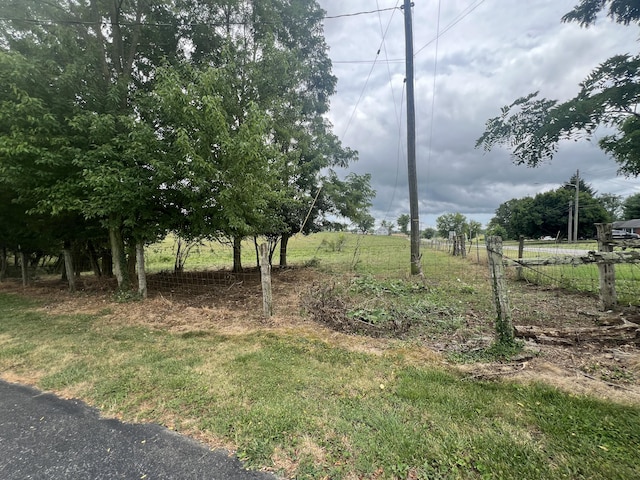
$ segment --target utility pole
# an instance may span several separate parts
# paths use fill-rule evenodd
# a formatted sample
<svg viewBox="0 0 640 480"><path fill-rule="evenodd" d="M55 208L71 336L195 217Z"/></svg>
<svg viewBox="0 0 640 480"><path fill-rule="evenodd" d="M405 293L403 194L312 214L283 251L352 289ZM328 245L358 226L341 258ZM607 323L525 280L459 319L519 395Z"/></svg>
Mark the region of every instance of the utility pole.
<svg viewBox="0 0 640 480"><path fill-rule="evenodd" d="M416 142L415 115L413 49L412 14L411 10L412 4L411 0L404 0L403 8L404 12L406 55L406 80L407 102L407 145L408 167L409 198L410 206L410 224L411 228L410 232L411 254L411 275L421 274L420 235L419 227L420 229L418 202L417 172L416 167Z"/></svg>
<svg viewBox="0 0 640 480"><path fill-rule="evenodd" d="M572 243L572 226L573 228L572 221L572 202L570 199L569 203L568 218L568 231L567 229L568 237L568 243Z"/></svg>
<svg viewBox="0 0 640 480"><path fill-rule="evenodd" d="M579 169L576 173L575 188L575 203L574 226L574 242L578 242L578 222L579 200L579 182L580 184Z"/></svg>

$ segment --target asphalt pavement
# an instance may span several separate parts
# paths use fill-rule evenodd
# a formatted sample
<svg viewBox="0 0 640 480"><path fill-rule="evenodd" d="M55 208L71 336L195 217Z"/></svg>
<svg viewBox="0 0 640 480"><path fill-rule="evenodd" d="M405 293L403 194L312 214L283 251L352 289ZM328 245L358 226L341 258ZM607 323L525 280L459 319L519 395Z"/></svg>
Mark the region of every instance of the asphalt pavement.
<svg viewBox="0 0 640 480"><path fill-rule="evenodd" d="M26 386L0 381L0 480L48 479L83 479L142 479L146 480L175 479L276 480L271 474L246 470L238 459L221 450L212 451L204 445L158 425L150 424L129 424L113 419L102 418L97 410L77 400L67 400Z"/></svg>

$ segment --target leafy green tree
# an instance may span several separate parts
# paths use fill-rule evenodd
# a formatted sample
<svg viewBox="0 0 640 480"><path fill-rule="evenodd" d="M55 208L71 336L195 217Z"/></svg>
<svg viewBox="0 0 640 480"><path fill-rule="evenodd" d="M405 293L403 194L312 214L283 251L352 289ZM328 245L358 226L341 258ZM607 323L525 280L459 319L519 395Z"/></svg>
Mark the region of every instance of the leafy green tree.
<svg viewBox="0 0 640 480"><path fill-rule="evenodd" d="M392 235L393 231L393 226L394 226L393 222L385 220L382 220L381 225L381 229L382 227L386 231L388 236Z"/></svg>
<svg viewBox="0 0 640 480"><path fill-rule="evenodd" d="M498 227L503 230L502 236L509 239L516 239L521 235L530 238L537 238L543 236L556 236L559 232L562 236L567 232L569 205L573 203L575 193L573 188L568 189L563 186L555 190L538 194L534 197L527 197L520 199L512 199L499 206L489 224L489 231L494 231ZM578 233L579 237L591 237L594 233L594 223L605 222L608 218L608 214L597 199L590 195L588 190L579 193L579 218Z"/></svg>
<svg viewBox="0 0 640 480"><path fill-rule="evenodd" d="M396 222L400 229L400 230L403 234L408 235L409 233L409 229L408 229L410 221L410 216L407 214L403 214L398 217L398 218Z"/></svg>
<svg viewBox="0 0 640 480"><path fill-rule="evenodd" d="M358 229L358 231L364 234L368 233L372 231L375 225L375 218L369 214L365 214L358 219L355 224Z"/></svg>
<svg viewBox="0 0 640 480"><path fill-rule="evenodd" d="M625 220L640 219L640 193L639 193L626 197L623 203L623 219Z"/></svg>
<svg viewBox="0 0 640 480"><path fill-rule="evenodd" d="M331 171L328 176L324 188L328 198L332 205L326 207L328 212L349 219L353 223L361 230L360 225L368 225L371 229L371 216L368 211L372 204L372 200L375 195L375 191L371 188L370 184L371 174L359 175L352 173L348 174L344 180L340 180L335 172Z"/></svg>
<svg viewBox="0 0 640 480"><path fill-rule="evenodd" d="M431 227L426 227L422 232L422 238L430 239L434 238L437 234L437 232L435 228Z"/></svg>
<svg viewBox="0 0 640 480"><path fill-rule="evenodd" d="M617 161L623 174L636 176L640 174L640 116L636 111L636 106L640 101L640 56L624 54L615 56L602 63L582 82L577 96L565 102L539 98L537 92L518 99L511 104L502 108L500 115L487 121L485 133L476 141L476 147L483 146L486 151L497 145L507 146L510 150L515 163L536 166L542 162L552 159L562 140L583 138L592 135L599 125L613 127L614 133L602 137L599 141L600 147ZM576 21L585 27L594 24L598 13L608 7L608 16L617 22L625 24L636 23L640 20L640 10L636 0L583 0L561 19L565 22Z"/></svg>
<svg viewBox="0 0 640 480"><path fill-rule="evenodd" d="M453 231L459 234L466 234L468 230L468 226L466 217L460 213L447 213L436 218L436 228L440 236L444 238L449 238L449 232Z"/></svg>
<svg viewBox="0 0 640 480"><path fill-rule="evenodd" d="M490 222L489 226L486 231L487 235L494 236L499 236L503 239L505 239L509 238L506 230L502 225L496 224L491 224Z"/></svg>
<svg viewBox="0 0 640 480"><path fill-rule="evenodd" d="M612 222L620 219L622 215L623 198L619 195L607 193L602 193L604 194L599 194L596 198L598 201L607 212L609 216L609 221Z"/></svg>
<svg viewBox="0 0 640 480"><path fill-rule="evenodd" d="M468 227L469 237L471 238L475 238L479 236L477 235L480 235L482 228L482 224L479 222L474 220L470 220L468 223Z"/></svg>

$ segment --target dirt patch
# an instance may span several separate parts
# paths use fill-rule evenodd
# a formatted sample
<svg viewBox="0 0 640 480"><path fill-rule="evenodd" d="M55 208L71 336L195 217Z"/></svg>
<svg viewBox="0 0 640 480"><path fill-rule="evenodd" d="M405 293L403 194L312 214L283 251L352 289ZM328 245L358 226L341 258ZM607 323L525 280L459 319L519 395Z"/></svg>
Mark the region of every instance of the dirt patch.
<svg viewBox="0 0 640 480"><path fill-rule="evenodd" d="M493 327L486 312L479 311L469 304L462 326L455 331L444 331L441 335L415 338L401 343L386 335L356 335L347 329L333 329L314 321L303 312L304 297L314 284L322 286L332 280L311 269L276 269L273 273L274 316L267 320L263 318L259 276L252 272L242 275L226 272L191 274L187 282L180 284L166 274L150 277L150 284L155 285L149 299L143 302L117 303L113 294L115 286L112 280L83 276L78 283L79 291L73 295L67 292L65 284L58 279L42 278L24 289L18 282L8 281L0 284L0 290L36 298L43 303L43 309L52 314L96 314L107 325L137 325L179 333L209 331L224 335L243 335L259 332L272 332L283 335L302 335L355 351L375 354L398 353L412 363L440 362L453 352L469 352L486 347L493 340ZM604 345L586 344L571 346L543 345L529 341L522 355L509 363L489 363L451 364L471 378L486 379L507 379L525 382L543 382L576 394L588 394L613 401L640 404L640 350L637 344ZM608 316L598 311L597 298L519 283L512 286L515 298L513 314L514 323L542 327L597 327ZM635 322L640 316L636 308L621 313Z"/></svg>

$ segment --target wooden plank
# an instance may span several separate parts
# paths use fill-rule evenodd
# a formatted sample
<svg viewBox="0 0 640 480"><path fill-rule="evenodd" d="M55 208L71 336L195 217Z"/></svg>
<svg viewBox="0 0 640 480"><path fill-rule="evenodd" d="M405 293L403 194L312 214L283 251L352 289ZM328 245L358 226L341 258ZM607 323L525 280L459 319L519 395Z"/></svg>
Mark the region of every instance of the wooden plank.
<svg viewBox="0 0 640 480"><path fill-rule="evenodd" d="M592 263L605 264L640 263L640 252L635 251L625 252L618 251L614 252L599 252L591 251L586 254L579 256L557 256L541 258L530 258L514 260L515 259L504 259L504 266L515 267L565 265L571 265L575 266Z"/></svg>

